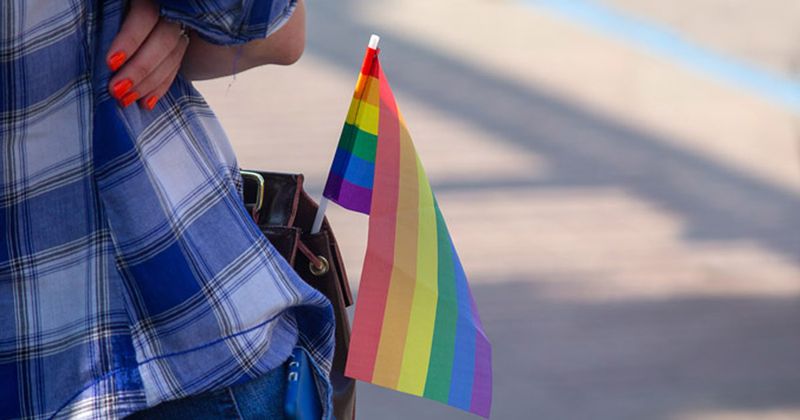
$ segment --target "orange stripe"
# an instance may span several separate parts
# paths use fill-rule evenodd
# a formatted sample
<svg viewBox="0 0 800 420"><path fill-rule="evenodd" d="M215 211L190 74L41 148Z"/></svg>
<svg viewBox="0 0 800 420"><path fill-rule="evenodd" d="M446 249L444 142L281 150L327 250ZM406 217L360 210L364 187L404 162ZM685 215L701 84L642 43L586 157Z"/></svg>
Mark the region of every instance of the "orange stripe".
<svg viewBox="0 0 800 420"><path fill-rule="evenodd" d="M371 76L359 75L356 87L354 93L353 99L362 101L379 108L380 102L380 81L376 78Z"/></svg>
<svg viewBox="0 0 800 420"><path fill-rule="evenodd" d="M373 377L373 383L390 388L396 388L399 380L415 286L417 269L417 258L419 189L416 153L406 127L400 122L400 159L396 235L394 261L384 320ZM396 114L389 118L400 118Z"/></svg>

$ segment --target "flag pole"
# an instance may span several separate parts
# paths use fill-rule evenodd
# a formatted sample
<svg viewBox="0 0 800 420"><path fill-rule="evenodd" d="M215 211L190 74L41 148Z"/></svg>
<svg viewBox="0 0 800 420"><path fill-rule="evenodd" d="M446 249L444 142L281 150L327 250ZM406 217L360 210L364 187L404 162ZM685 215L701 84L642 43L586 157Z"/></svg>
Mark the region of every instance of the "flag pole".
<svg viewBox="0 0 800 420"><path fill-rule="evenodd" d="M318 209L312 227L311 233L315 234L319 232L322 224L329 200L323 196L320 201Z"/></svg>
<svg viewBox="0 0 800 420"><path fill-rule="evenodd" d="M323 195L320 201L318 209L311 230L311 234L315 234L320 231L329 200ZM373 49L377 49L380 38L377 34L372 34L369 41L368 48Z"/></svg>

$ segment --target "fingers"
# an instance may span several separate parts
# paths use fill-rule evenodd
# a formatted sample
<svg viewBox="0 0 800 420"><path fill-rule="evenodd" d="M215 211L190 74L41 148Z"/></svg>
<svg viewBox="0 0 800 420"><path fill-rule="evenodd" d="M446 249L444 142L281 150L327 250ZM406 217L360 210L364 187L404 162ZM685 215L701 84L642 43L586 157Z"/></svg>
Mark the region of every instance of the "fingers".
<svg viewBox="0 0 800 420"><path fill-rule="evenodd" d="M169 59L165 60L160 67L158 71L151 74L143 84L153 84L152 88L147 90L143 89L142 98L139 105L148 110L152 110L155 106L157 102L168 90L178 73L181 67L182 58L188 45L188 40L180 43Z"/></svg>
<svg viewBox="0 0 800 420"><path fill-rule="evenodd" d="M183 57L187 51L188 37L182 36L183 32L179 24L160 19L157 3L151 0L131 0L130 8L119 32L113 41L106 57L109 68L116 72L109 82L109 93L125 107L138 100L145 109L152 109L159 98L164 95L179 71Z"/></svg>
<svg viewBox="0 0 800 420"><path fill-rule="evenodd" d="M161 20L153 29L147 38L136 51L134 55L128 61L111 80L111 85L118 81L125 79L130 79L135 89L162 61L166 59L179 43L180 39L180 26L176 23L168 22Z"/></svg>
<svg viewBox="0 0 800 420"><path fill-rule="evenodd" d="M153 110L158 100L164 96L170 87L177 74L180 69L180 62L150 93L145 95L140 101L140 106L148 110Z"/></svg>
<svg viewBox="0 0 800 420"><path fill-rule="evenodd" d="M181 37L181 29L177 23L167 22L162 20L155 27L134 55L112 78L109 84L110 90L113 96L121 101L123 106L127 106L151 90L162 81L164 74L172 70L176 62L180 62L185 52L185 37Z"/></svg>
<svg viewBox="0 0 800 420"><path fill-rule="evenodd" d="M127 14L120 31L112 42L105 60L112 71L116 71L136 52L158 22L159 18L159 13L157 5L154 2L146 0L132 0Z"/></svg>
<svg viewBox="0 0 800 420"><path fill-rule="evenodd" d="M175 77L176 70L180 67L183 56L186 52L188 44L184 37L179 37L178 43L175 46L159 64L154 68L138 83L134 83L133 89L143 97L147 96L169 76Z"/></svg>

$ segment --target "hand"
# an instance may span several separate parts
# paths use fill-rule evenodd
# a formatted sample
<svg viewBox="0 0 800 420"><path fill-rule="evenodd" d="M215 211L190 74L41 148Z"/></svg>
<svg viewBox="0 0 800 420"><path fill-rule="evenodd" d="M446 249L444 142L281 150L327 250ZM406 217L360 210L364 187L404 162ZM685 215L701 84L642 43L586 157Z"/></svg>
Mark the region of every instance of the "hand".
<svg viewBox="0 0 800 420"><path fill-rule="evenodd" d="M305 44L305 8L303 0L298 0L294 13L282 27L268 37L251 41L233 48L219 45L212 44L193 34L191 43L182 62L181 75L188 80L202 80L211 79L245 71L251 68L269 64L288 65L292 64L300 58L304 50Z"/></svg>
<svg viewBox="0 0 800 420"><path fill-rule="evenodd" d="M179 71L189 40L180 24L166 21L160 17L158 6L153 0L131 0L128 13L119 32L113 41L106 57L106 62L110 69L117 73L110 79L109 92L124 108L138 100L141 107L151 111L160 98L166 93Z"/></svg>

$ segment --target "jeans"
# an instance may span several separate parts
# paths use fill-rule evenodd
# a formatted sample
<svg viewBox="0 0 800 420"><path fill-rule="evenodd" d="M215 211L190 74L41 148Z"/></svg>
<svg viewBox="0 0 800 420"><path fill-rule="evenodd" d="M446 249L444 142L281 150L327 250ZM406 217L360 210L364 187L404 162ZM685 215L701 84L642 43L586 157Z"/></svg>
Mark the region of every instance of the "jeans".
<svg viewBox="0 0 800 420"><path fill-rule="evenodd" d="M154 407L132 414L128 419L139 420L151 419L178 420L201 420L234 419L240 420L263 419L284 419L284 402L286 391L286 362L260 377L246 383L218 390L195 395L177 400L164 402Z"/></svg>

